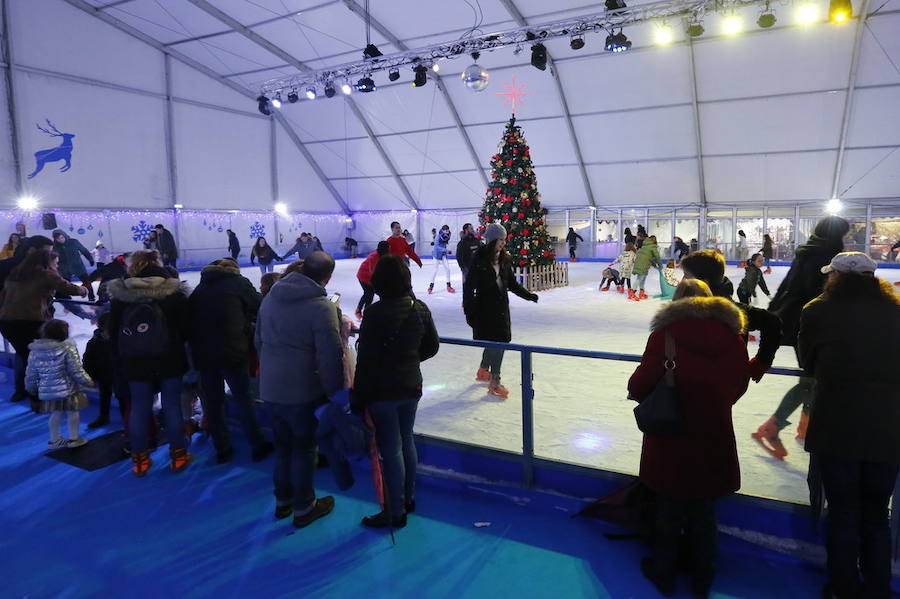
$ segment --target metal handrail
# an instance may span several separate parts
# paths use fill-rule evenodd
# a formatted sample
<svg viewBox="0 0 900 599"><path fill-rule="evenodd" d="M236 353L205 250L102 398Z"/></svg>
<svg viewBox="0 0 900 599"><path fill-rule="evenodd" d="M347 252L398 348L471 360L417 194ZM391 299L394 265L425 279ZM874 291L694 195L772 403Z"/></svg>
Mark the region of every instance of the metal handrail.
<svg viewBox="0 0 900 599"><path fill-rule="evenodd" d="M534 486L535 457L534 452L534 425L533 402L535 394L533 383L533 369L532 358L533 354L540 354L632 362L640 362L643 357L639 355L519 344L444 337L438 338L442 344L487 348L493 348L521 352L522 422L523 487L530 488ZM803 370L789 368L770 368L767 373L790 376L806 376Z"/></svg>

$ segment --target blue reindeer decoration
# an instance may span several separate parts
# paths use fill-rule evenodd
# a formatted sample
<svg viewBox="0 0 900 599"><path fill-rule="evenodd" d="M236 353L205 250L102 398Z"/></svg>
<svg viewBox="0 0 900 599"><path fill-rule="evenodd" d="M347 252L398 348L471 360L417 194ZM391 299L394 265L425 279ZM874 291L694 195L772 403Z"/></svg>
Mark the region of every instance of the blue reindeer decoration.
<svg viewBox="0 0 900 599"><path fill-rule="evenodd" d="M46 118L46 122L50 129L45 129L38 124L36 125L39 130L52 137L63 137L62 144L54 148L39 151L34 154L36 161L36 167L34 171L28 175L29 180L34 177L44 168L46 163L50 162L65 161L65 165L60 168L60 172L66 172L71 168L71 164L73 145L72 140L75 136L74 134L61 132Z"/></svg>

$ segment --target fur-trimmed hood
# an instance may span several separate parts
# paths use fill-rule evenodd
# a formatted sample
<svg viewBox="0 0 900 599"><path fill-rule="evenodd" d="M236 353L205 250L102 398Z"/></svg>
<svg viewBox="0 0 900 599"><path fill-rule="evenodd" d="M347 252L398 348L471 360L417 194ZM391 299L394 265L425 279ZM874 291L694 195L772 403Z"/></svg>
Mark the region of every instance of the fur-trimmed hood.
<svg viewBox="0 0 900 599"><path fill-rule="evenodd" d="M713 319L721 321L738 334L745 334L747 325L746 316L730 299L719 297L690 297L673 301L659 310L651 322L651 331L657 331L677 322L690 319Z"/></svg>
<svg viewBox="0 0 900 599"><path fill-rule="evenodd" d="M114 279L108 283L107 291L112 299L130 303L144 302L154 300L160 300L176 293L181 293L187 296L190 290L186 283L174 278L167 278L156 276L134 277L126 279Z"/></svg>
<svg viewBox="0 0 900 599"><path fill-rule="evenodd" d="M240 267L236 263L229 259L219 259L203 267L201 273L201 278L203 279L211 276L215 277L223 275L241 275Z"/></svg>

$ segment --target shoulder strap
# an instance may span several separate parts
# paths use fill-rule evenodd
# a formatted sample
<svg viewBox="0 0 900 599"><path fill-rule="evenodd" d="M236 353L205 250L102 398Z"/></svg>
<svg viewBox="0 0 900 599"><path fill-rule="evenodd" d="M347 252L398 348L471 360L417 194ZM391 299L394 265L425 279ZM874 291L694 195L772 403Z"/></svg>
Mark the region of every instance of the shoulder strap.
<svg viewBox="0 0 900 599"><path fill-rule="evenodd" d="M676 367L676 363L675 359L676 355L674 339L667 330L665 333L665 351L666 359L664 363L666 381L670 387L674 387L674 371Z"/></svg>

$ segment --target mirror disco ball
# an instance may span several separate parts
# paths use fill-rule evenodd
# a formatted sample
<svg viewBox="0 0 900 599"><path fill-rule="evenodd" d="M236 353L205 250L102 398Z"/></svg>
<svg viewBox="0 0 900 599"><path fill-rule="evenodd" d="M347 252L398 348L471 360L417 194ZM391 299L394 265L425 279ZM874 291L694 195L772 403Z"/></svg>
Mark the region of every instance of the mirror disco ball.
<svg viewBox="0 0 900 599"><path fill-rule="evenodd" d="M472 91L479 92L487 88L489 81L489 72L478 64L472 64L461 73L461 78L467 88Z"/></svg>

